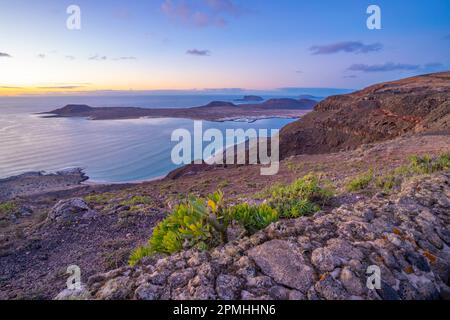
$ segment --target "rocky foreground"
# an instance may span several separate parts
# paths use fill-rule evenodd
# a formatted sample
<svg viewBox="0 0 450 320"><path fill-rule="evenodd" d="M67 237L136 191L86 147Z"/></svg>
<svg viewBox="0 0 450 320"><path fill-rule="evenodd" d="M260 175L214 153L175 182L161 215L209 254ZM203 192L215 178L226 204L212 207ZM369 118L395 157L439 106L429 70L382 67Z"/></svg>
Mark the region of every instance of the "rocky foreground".
<svg viewBox="0 0 450 320"><path fill-rule="evenodd" d="M80 291L65 290L58 295L57 299L83 298L106 299L141 299L146 300L169 299L331 299L448 299L450 295L450 173L436 175L417 178L405 183L397 195L388 198L379 194L370 199L339 207L328 213L320 212L314 216L278 222L250 237L237 240L209 252L187 251L167 257L151 258L134 268L125 267L90 277L85 288ZM372 290L367 287L367 268L374 265L381 269L381 288Z"/></svg>

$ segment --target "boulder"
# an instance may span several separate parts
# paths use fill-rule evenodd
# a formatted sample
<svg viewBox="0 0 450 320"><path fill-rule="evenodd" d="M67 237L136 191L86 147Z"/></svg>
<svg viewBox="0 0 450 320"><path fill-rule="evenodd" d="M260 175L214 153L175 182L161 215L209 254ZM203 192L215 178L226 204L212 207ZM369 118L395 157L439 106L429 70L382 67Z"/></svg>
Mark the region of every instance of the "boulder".
<svg viewBox="0 0 450 320"><path fill-rule="evenodd" d="M315 278L315 274L312 268L308 265L307 265L303 256L296 245L284 240L272 240L254 248L249 251L248 255L252 258L263 273L272 278L278 283L287 287L299 290L304 293L314 284Z"/></svg>
<svg viewBox="0 0 450 320"><path fill-rule="evenodd" d="M83 199L79 198L74 198L72 199L62 200L57 203L52 209L47 218L48 221L55 221L59 222L64 221L72 221L76 219L85 218L92 218L97 215L96 211L92 210Z"/></svg>

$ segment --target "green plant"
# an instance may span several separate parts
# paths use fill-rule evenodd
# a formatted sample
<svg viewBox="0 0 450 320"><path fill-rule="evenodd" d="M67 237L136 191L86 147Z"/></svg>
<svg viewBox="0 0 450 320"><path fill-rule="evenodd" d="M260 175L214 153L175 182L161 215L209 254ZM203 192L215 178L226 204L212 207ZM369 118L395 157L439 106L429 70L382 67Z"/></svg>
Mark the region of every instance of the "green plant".
<svg viewBox="0 0 450 320"><path fill-rule="evenodd" d="M224 180L222 181L218 184L218 188L221 189L223 189L229 186L229 184L230 184L228 180Z"/></svg>
<svg viewBox="0 0 450 320"><path fill-rule="evenodd" d="M268 201L268 204L279 212L281 217L292 218L298 217L304 215L312 214L320 210L319 204L323 205L327 200L333 196L333 189L328 185L323 188L324 181L321 180L320 176L310 174L287 186L278 186L271 189L272 194Z"/></svg>
<svg viewBox="0 0 450 320"><path fill-rule="evenodd" d="M88 203L91 204L107 204L111 197L110 195L104 194L92 194L87 196L83 199Z"/></svg>
<svg viewBox="0 0 450 320"><path fill-rule="evenodd" d="M141 260L145 257L150 256L153 254L151 247L149 245L145 245L137 248L131 253L129 260L129 264L132 266L134 266Z"/></svg>
<svg viewBox="0 0 450 320"><path fill-rule="evenodd" d="M123 206L128 206L145 205L149 205L153 203L152 199L148 196L134 196L130 198L130 199L122 201L120 204Z"/></svg>
<svg viewBox="0 0 450 320"><path fill-rule="evenodd" d="M228 212L229 217L236 221L244 227L248 232L253 233L266 227L279 219L279 215L277 211L266 204L252 206L246 203L242 204L239 204L230 208Z"/></svg>
<svg viewBox="0 0 450 320"><path fill-rule="evenodd" d="M277 206L277 210L281 210L279 211L282 212L282 217L287 218L296 218L307 215L310 215L320 211L321 207L318 205L306 199L300 199L298 200L292 200L284 202Z"/></svg>
<svg viewBox="0 0 450 320"><path fill-rule="evenodd" d="M157 253L172 254L179 251L185 247L196 247L200 249L205 249L226 241L226 231L229 221L227 217L224 213L223 193L219 191L211 195L206 200L192 197L185 203L177 205L170 215L155 227L147 245L136 249L132 254L129 261L132 266L143 257Z"/></svg>
<svg viewBox="0 0 450 320"><path fill-rule="evenodd" d="M433 171L439 171L446 170L450 169L450 153L445 153L447 154L442 154L434 161L433 166Z"/></svg>
<svg viewBox="0 0 450 320"><path fill-rule="evenodd" d="M382 189L386 192L390 192L393 189L401 184L402 179L393 173L388 174L383 176L377 177L376 181L376 185L377 187Z"/></svg>
<svg viewBox="0 0 450 320"><path fill-rule="evenodd" d="M409 159L409 167L412 172L416 174L428 174L433 172L433 161L432 159L429 155L419 156L414 155L416 156L411 156Z"/></svg>
<svg viewBox="0 0 450 320"><path fill-rule="evenodd" d="M347 191L351 192L355 192L363 190L367 188L370 184L374 178L374 171L375 170L371 169L370 170L352 179L347 183L346 187Z"/></svg>
<svg viewBox="0 0 450 320"><path fill-rule="evenodd" d="M8 202L0 203L0 218L2 218L8 215L13 214L14 214L17 209L17 205L14 202L10 201Z"/></svg>

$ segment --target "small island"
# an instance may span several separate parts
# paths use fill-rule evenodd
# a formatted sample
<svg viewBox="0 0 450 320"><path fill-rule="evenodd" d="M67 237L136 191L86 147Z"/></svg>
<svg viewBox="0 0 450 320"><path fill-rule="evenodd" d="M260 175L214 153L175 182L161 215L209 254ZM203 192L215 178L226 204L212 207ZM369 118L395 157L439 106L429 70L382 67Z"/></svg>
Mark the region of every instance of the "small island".
<svg viewBox="0 0 450 320"><path fill-rule="evenodd" d="M247 95L240 99L236 99L233 101L238 102L261 102L265 99L259 96L251 95Z"/></svg>
<svg viewBox="0 0 450 320"><path fill-rule="evenodd" d="M253 121L271 118L290 118L295 119L300 117L313 109L317 102L313 100L305 99L286 99L272 99L260 104L243 104L237 105L229 102L215 101L203 106L188 108L156 108L152 109L132 107L93 107L86 105L68 105L62 108L40 114L47 118L78 117L87 118L91 120L108 120L127 119L150 118L179 118L220 122L227 121Z"/></svg>

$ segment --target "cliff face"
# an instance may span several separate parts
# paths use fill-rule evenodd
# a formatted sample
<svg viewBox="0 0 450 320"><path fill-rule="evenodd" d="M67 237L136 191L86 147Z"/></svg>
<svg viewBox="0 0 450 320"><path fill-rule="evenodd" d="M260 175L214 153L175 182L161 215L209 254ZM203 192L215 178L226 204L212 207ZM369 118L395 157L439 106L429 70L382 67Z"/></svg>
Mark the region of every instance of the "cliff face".
<svg viewBox="0 0 450 320"><path fill-rule="evenodd" d="M311 154L324 153L352 149L362 144L391 139L406 134L433 131L444 131L450 129L450 72L445 72L415 77L387 83L378 84L348 95L333 96L319 103L312 112L308 114L301 119L283 128L280 135L280 150L282 157L300 154Z"/></svg>

